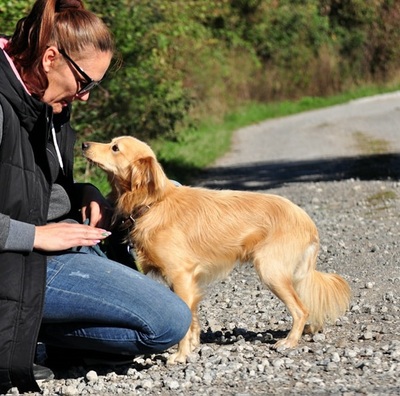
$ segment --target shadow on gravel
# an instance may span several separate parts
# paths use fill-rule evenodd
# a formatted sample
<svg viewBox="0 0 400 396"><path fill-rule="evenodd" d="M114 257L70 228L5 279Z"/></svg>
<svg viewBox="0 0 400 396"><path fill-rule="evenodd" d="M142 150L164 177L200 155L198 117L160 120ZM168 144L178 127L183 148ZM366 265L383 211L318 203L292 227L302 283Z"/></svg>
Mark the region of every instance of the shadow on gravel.
<svg viewBox="0 0 400 396"><path fill-rule="evenodd" d="M63 367L53 368L55 367L50 367L55 375L55 379L76 379L86 377L86 375L90 370L94 370L100 376L109 376L109 374L128 375L129 370L133 368L139 371L148 369L154 365L154 361L159 361L166 366L167 362L167 358L161 355L144 355L142 362L137 362L133 361L132 363L115 366L103 366L94 364L92 365L71 365Z"/></svg>
<svg viewBox="0 0 400 396"><path fill-rule="evenodd" d="M400 179L400 154L389 154L369 155L357 157L350 157L292 162L268 162L228 167L217 167L206 170L196 179L196 184L207 188L245 190L260 190L278 187L285 183L298 182L336 181L349 179L374 180Z"/></svg>
<svg viewBox="0 0 400 396"><path fill-rule="evenodd" d="M256 332L241 328L236 328L231 331L228 330L224 331L212 331L209 327L206 331L201 331L201 343L204 344L210 343L221 344L232 344L239 341L241 339L245 339L245 341L251 341L249 342L259 341L263 343L274 344L280 339L284 338L288 335L289 331L274 331Z"/></svg>

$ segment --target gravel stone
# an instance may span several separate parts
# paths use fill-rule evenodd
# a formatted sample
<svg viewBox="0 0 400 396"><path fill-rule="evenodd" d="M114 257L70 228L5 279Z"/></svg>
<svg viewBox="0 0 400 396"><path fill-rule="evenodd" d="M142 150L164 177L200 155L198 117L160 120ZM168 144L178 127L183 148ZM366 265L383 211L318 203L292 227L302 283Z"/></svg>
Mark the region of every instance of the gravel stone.
<svg viewBox="0 0 400 396"><path fill-rule="evenodd" d="M98 376L96 372L97 371L91 370L86 374L86 379L90 382L94 382L98 380Z"/></svg>

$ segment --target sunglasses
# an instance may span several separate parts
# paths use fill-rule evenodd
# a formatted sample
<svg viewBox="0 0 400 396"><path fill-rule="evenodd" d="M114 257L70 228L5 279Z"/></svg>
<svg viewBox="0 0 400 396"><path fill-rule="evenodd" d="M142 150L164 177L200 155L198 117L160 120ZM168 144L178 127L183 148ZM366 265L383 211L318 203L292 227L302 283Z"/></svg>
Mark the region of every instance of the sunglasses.
<svg viewBox="0 0 400 396"><path fill-rule="evenodd" d="M62 49L58 49L58 50L62 55L62 56L66 58L79 74L83 77L85 81L79 81L80 87L76 94L79 95L89 92L92 89L101 83L101 79L100 81L96 81L86 74L82 68Z"/></svg>

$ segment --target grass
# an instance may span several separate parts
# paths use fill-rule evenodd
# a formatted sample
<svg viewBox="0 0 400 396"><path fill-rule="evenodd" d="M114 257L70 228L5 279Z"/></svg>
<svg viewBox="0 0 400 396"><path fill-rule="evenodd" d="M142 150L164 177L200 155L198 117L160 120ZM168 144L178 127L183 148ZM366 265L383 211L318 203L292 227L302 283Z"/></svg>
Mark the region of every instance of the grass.
<svg viewBox="0 0 400 396"><path fill-rule="evenodd" d="M390 145L388 141L384 139L376 139L370 136L365 133L359 131L352 134L356 142L357 147L363 154L370 155L385 154L389 152Z"/></svg>
<svg viewBox="0 0 400 396"><path fill-rule="evenodd" d="M372 214L376 214L378 210L379 211L387 209L391 206L391 202L397 199L398 198L396 192L391 190L385 190L376 193L368 197L367 202L367 204L374 210L370 213Z"/></svg>
<svg viewBox="0 0 400 396"><path fill-rule="evenodd" d="M397 193L391 190L384 190L386 191L381 191L370 196L367 201L371 205L375 205L392 200L397 199Z"/></svg>
<svg viewBox="0 0 400 396"><path fill-rule="evenodd" d="M251 103L233 113L226 115L223 121L218 123L208 120L203 120L196 129L190 129L182 132L178 141L159 140L150 143L164 167L168 176L187 184L202 170L228 151L229 151L233 132L240 128L273 118L281 117L315 109L327 107L348 102L355 99L385 93L397 91L400 87L397 85L388 87L381 86L377 87L364 87L348 92L326 98L318 97L306 97L296 101L285 101L267 104Z"/></svg>

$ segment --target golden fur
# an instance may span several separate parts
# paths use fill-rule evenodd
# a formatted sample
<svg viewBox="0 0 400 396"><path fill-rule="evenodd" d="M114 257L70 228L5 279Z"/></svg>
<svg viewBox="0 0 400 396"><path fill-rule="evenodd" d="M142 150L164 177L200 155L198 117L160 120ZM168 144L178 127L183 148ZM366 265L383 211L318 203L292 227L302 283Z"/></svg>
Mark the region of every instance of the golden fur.
<svg viewBox="0 0 400 396"><path fill-rule="evenodd" d="M317 228L306 212L285 198L275 195L226 190L220 191L176 185L167 178L150 147L133 137L124 136L113 139L109 144L89 142L83 144L85 157L98 165L107 172L116 198L116 213L126 218L139 210L141 214L137 219L130 235L135 245L139 263L145 273L155 270L161 274L172 288L190 307L192 314L192 323L188 332L179 344L177 353L171 356L170 361L185 362L187 355L200 343L200 327L197 311L198 305L202 298L204 286L229 274L237 262L252 262L262 282L279 298L283 301L293 318L293 325L287 337L277 342L274 347L293 347L297 345L303 331L314 332L319 331L325 322L332 322L347 309L350 298L350 287L340 275L317 272L316 267L319 240Z"/></svg>

